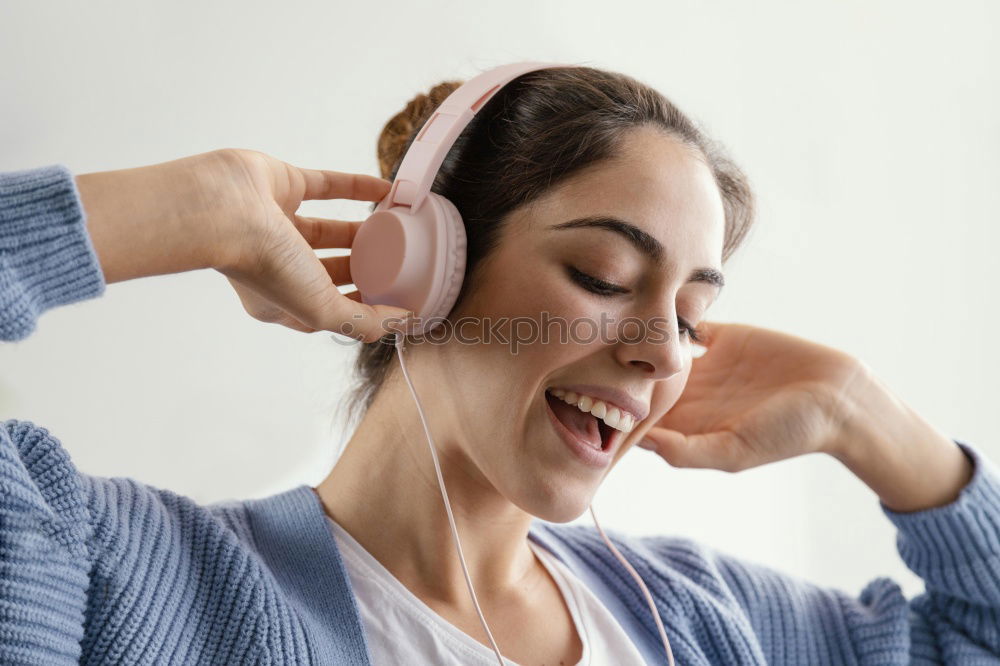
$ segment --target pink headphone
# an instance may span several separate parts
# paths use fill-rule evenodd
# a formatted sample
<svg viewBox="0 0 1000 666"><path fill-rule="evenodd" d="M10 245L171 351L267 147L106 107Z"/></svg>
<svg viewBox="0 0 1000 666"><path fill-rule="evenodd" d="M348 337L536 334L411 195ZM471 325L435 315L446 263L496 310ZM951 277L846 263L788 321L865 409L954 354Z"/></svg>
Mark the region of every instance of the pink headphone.
<svg viewBox="0 0 1000 666"><path fill-rule="evenodd" d="M357 231L351 248L350 273L364 303L393 305L411 310L419 320L407 329L410 335L424 335L443 321L454 305L463 282L466 260L466 237L464 223L456 207L443 196L430 192L430 187L446 155L464 128L497 91L516 77L535 70L568 66L535 62L524 62L505 65L483 72L466 82L448 96L422 127L403 158L390 191ZM479 605L468 571L430 430L404 360L404 334L396 333L395 344L404 378L415 401L432 457L454 540L472 600L500 665L505 663ZM656 623L670 666L675 664L666 633L650 593L639 575L612 543L601 527L591 506L592 518L605 543L641 588Z"/></svg>
<svg viewBox="0 0 1000 666"><path fill-rule="evenodd" d="M364 303L393 305L411 310L419 319L418 325L408 329L412 335L424 334L446 317L455 303L463 281L466 259L466 237L464 223L456 207L446 198L429 190L446 155L462 131L492 96L514 78L532 71L565 65L524 62L505 65L484 72L467 81L449 95L422 127L403 158L390 191L358 230L351 248L350 273Z"/></svg>

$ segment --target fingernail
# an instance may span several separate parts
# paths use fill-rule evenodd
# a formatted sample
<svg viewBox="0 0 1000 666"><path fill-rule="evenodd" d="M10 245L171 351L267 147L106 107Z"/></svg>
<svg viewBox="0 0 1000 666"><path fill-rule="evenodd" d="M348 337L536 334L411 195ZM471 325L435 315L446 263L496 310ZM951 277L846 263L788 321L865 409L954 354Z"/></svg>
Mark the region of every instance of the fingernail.
<svg viewBox="0 0 1000 666"><path fill-rule="evenodd" d="M650 440L646 438L643 438L638 441L636 445L640 447L648 450L655 451L656 447L655 443Z"/></svg>

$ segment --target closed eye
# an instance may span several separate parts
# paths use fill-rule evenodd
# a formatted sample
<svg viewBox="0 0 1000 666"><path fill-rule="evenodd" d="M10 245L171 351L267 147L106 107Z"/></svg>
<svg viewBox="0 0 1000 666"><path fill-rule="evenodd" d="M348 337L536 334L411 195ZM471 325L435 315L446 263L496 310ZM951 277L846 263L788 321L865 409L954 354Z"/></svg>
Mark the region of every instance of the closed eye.
<svg viewBox="0 0 1000 666"><path fill-rule="evenodd" d="M572 266L567 266L570 278L588 291L603 296L611 296L617 294L630 293L627 288L600 279L583 272ZM691 341L698 343L703 341L702 337L698 334L697 329L682 318L678 318L679 327L682 332L686 332Z"/></svg>
<svg viewBox="0 0 1000 666"><path fill-rule="evenodd" d="M601 295L624 294L630 291L626 288L600 279L583 272L572 266L567 267L571 279L590 292Z"/></svg>

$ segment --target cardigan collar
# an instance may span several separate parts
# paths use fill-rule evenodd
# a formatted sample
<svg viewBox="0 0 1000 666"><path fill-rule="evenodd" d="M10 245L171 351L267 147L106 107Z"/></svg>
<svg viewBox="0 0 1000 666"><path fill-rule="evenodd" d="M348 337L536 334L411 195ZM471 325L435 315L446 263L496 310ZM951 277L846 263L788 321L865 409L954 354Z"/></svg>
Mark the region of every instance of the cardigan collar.
<svg viewBox="0 0 1000 666"><path fill-rule="evenodd" d="M304 484L266 498L244 501L259 554L283 590L293 602L305 627L313 663L340 663L371 666L370 656L357 605L343 561L319 498L310 486ZM631 612L607 581L573 549L574 543L559 525L536 518L532 521L528 537L555 555L593 591L615 617L649 664L663 663L663 656L658 637Z"/></svg>

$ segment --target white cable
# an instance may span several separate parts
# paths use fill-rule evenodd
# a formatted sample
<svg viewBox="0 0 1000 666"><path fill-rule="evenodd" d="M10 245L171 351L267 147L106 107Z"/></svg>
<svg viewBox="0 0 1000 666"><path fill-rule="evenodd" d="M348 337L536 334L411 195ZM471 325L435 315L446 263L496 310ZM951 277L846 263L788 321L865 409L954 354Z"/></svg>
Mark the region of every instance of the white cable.
<svg viewBox="0 0 1000 666"><path fill-rule="evenodd" d="M665 648L669 666L674 666L674 660L670 646L664 627L657 611L653 600L646 586L639 575L630 564L612 543L603 530L597 520L595 512L591 503L589 508L596 527L605 543L638 583L644 595L655 620L660 636Z"/></svg>
<svg viewBox="0 0 1000 666"><path fill-rule="evenodd" d="M457 550L470 594L483 627L501 666L505 666L503 657L487 624L477 599L464 557L441 471L432 438L418 397L408 374L403 358L403 345L404 333L396 332L395 345L401 368L406 382L415 401L418 411L430 449L444 503Z"/></svg>

